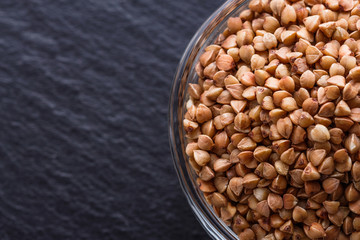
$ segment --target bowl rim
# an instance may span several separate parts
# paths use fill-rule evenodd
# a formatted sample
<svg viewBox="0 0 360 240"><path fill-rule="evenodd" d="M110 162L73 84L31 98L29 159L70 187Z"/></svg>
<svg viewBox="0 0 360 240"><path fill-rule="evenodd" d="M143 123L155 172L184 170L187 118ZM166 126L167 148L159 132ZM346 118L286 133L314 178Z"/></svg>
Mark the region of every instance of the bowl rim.
<svg viewBox="0 0 360 240"><path fill-rule="evenodd" d="M182 136L182 120L183 114L182 112L185 98L184 94L187 83L187 78L194 65L195 59L199 52L203 43L206 39L211 34L218 24L233 14L234 11L250 1L248 0L228 0L218 8L200 27L190 41L185 50L180 60L174 76L171 91L168 108L168 130L171 153L175 170L182 190L191 208L197 219L212 239L238 239L237 235L219 218L215 214L206 202L203 193L199 194L199 190L194 185L194 181L186 170L181 167L181 162L188 158L184 151L185 147L181 140Z"/></svg>

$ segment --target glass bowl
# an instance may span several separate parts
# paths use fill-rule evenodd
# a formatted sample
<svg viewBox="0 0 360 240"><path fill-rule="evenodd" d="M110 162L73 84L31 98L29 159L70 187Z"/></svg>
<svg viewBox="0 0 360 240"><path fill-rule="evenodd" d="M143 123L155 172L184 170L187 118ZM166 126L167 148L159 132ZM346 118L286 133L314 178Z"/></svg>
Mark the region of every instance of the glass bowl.
<svg viewBox="0 0 360 240"><path fill-rule="evenodd" d="M202 52L205 47L214 43L219 34L225 30L227 19L231 16L238 15L241 11L246 10L249 0L228 0L208 18L195 34L186 49L180 61L174 78L169 105L169 131L170 145L175 168L182 188L190 205L198 220L210 236L214 239L238 239L237 235L219 218L215 214L211 206L207 203L203 194L199 189L196 183L196 173L191 167L185 153L186 140L185 139L185 133L183 127L183 118L186 111L185 105L188 98L187 89L188 83L194 83L198 80L195 70L195 66Z"/></svg>

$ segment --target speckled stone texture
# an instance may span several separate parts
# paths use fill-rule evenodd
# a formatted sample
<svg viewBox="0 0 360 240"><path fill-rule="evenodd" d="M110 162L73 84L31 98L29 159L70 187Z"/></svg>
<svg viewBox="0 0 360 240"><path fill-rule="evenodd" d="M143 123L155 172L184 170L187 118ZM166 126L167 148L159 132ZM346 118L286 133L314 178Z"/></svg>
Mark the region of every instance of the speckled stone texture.
<svg viewBox="0 0 360 240"><path fill-rule="evenodd" d="M204 20L220 5L222 1L184 0L180 1L151 0L1 0L0 5L0 161L0 239L28 240L81 239L105 240L110 239L209 239L194 217L180 189L171 160L167 132L167 104L173 75L182 53L191 37Z"/></svg>

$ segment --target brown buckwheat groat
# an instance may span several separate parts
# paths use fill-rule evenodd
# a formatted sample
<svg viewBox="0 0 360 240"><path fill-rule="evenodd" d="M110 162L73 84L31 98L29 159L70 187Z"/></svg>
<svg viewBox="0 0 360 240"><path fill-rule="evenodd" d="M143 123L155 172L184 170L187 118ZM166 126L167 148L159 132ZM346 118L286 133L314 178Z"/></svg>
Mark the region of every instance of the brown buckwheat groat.
<svg viewBox="0 0 360 240"><path fill-rule="evenodd" d="M360 234L360 65L360 4L358 0L251 0L248 9L228 19L227 27L213 45L207 46L201 55L195 69L199 80L188 85L188 98L183 124L187 139L186 153L190 164L198 175L197 184L216 214L242 239L277 239L341 239L360 240Z"/></svg>

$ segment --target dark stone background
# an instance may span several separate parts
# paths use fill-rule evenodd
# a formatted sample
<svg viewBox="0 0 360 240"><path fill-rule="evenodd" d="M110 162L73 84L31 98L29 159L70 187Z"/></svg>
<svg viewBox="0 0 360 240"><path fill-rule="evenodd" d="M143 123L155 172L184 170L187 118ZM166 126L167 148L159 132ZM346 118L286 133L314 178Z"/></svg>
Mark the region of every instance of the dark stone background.
<svg viewBox="0 0 360 240"><path fill-rule="evenodd" d="M178 62L190 38L205 19L220 5L222 1L184 0L180 1L152 0L1 0L0 5L0 225L0 239L30 240L75 239L209 239L194 217L179 187L170 155L167 132L167 107L172 78Z"/></svg>

